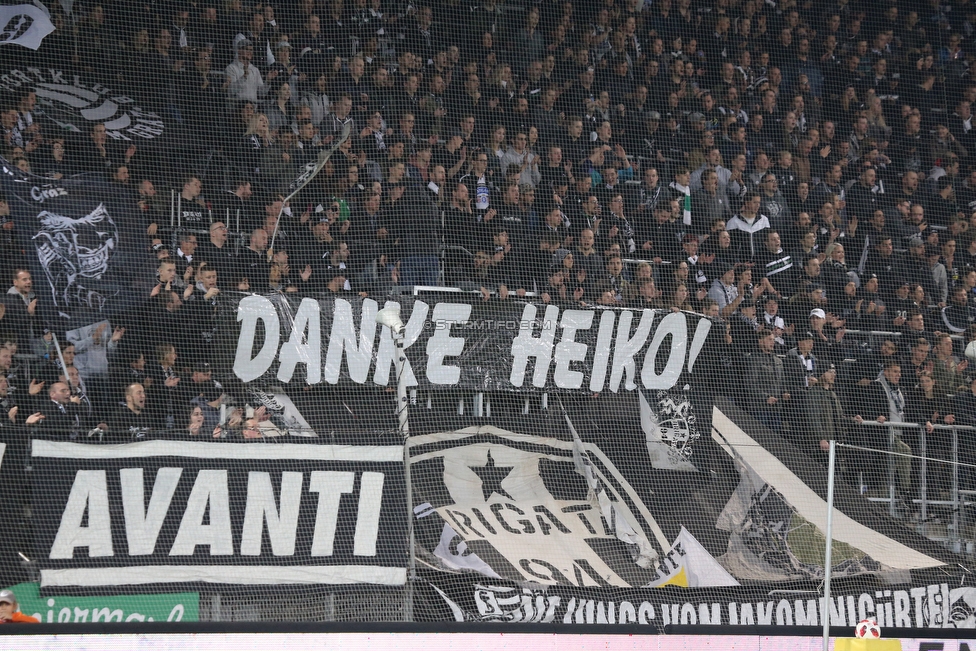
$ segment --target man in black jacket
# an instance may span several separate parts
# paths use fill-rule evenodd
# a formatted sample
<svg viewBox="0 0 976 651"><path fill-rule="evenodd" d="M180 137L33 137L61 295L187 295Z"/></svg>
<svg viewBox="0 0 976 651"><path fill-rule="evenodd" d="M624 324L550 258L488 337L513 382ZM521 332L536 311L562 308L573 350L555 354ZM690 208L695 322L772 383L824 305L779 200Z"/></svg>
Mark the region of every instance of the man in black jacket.
<svg viewBox="0 0 976 651"><path fill-rule="evenodd" d="M831 364L811 386L804 400L803 423L806 435L803 439L802 447L811 457L827 462L826 455L829 450L829 440L835 440L842 443L846 441L849 419L846 415L839 399L833 388L836 377L836 370Z"/></svg>
<svg viewBox="0 0 976 651"><path fill-rule="evenodd" d="M218 272L219 279L226 290L237 286L237 260L233 252L233 247L228 242L229 229L223 221L216 221L209 225L209 241L201 244L197 250L197 256L199 260L208 262L210 266Z"/></svg>
<svg viewBox="0 0 976 651"><path fill-rule="evenodd" d="M866 221L871 217L877 207L880 207L880 195L875 192L875 185L877 176L874 168L867 164L862 170L857 183L851 186L847 193L847 202L848 220L852 217Z"/></svg>
<svg viewBox="0 0 976 651"><path fill-rule="evenodd" d="M889 433L889 428L876 425L862 425L867 421L875 421L879 424L905 422L905 397L899 385L901 376L901 365L893 359L886 363L881 376L853 396L851 410L855 412L854 421L860 425L856 435L856 444L881 451L890 451L905 455L912 455L912 448L902 440L903 428L895 427ZM882 478L887 477L890 462L895 465L897 487L906 494L911 486L911 458L907 456L894 456L868 453L865 468L874 468L874 485L887 482Z"/></svg>
<svg viewBox="0 0 976 651"><path fill-rule="evenodd" d="M157 423L146 408L146 391L141 383L132 383L125 390L125 404L119 406L109 424L112 438L121 442L147 438L151 430L157 428Z"/></svg>
<svg viewBox="0 0 976 651"><path fill-rule="evenodd" d="M759 421L775 432L779 433L785 405L793 398L786 388L784 381L784 368L783 361L773 353L775 342L773 331L763 331L758 334L758 346L747 359L746 382L748 394L748 401L751 406L750 413Z"/></svg>
<svg viewBox="0 0 976 651"><path fill-rule="evenodd" d="M84 434L82 421L80 412L75 404L70 402L71 390L65 382L54 382L48 390L48 399L41 404L38 410L45 416L39 427L39 431L44 434L73 439L77 439Z"/></svg>
<svg viewBox="0 0 976 651"><path fill-rule="evenodd" d="M13 283L3 300L6 310L5 317L3 322L6 328L18 335L18 347L24 351L30 351L30 343L33 338L40 335L36 328L37 316L37 300L32 289L32 279L31 274L26 268L15 268L13 272Z"/></svg>

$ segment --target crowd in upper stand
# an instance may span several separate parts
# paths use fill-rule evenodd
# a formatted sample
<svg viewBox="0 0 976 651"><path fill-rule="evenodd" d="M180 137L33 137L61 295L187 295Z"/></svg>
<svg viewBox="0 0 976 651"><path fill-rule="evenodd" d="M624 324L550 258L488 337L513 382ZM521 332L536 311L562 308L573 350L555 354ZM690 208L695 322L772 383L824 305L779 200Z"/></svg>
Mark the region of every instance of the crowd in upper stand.
<svg viewBox="0 0 976 651"><path fill-rule="evenodd" d="M96 172L131 194L142 213L126 216L145 233L145 248L160 266L147 311L188 334L170 343L179 359L207 359L214 309L225 291L386 294L397 285L447 285L480 292L485 300L529 299L567 306L647 307L696 311L724 322L728 335L720 365L727 375L751 378L738 399L760 419L813 449L852 430L853 420L902 420L929 425L976 422L976 393L963 351L971 338L976 287L976 140L971 109L976 97L976 2L686 0L498 3L451 0L429 4L382 0L243 2L83 2L68 16L51 6L55 30L36 54L4 48L4 66L67 69L128 94L166 125L159 138L130 137L92 122L90 133L65 134L44 113L50 102L26 84L1 99L2 154L19 168L54 179ZM110 404L148 373L139 364L173 369L155 378L155 392L186 370L146 344L123 346L101 366L78 367L80 383L112 388ZM5 273L13 282L3 323L21 348L44 352L44 323L22 329L33 317L7 215ZM335 143L348 124L351 132L316 178L287 203L282 201L304 166ZM179 390L149 401L185 407L205 393ZM109 325L89 338L110 350L127 336ZM149 325L139 341L160 342Z"/></svg>

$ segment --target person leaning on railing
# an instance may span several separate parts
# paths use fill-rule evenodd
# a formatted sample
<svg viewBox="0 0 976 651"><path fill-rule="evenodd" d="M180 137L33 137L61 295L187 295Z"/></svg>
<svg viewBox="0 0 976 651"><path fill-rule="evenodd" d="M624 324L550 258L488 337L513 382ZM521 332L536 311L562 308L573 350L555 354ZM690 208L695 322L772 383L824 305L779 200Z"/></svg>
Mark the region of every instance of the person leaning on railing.
<svg viewBox="0 0 976 651"><path fill-rule="evenodd" d="M886 363L882 374L866 387L857 387L851 393L850 400L857 410L853 420L860 425L868 421L875 421L881 425L889 422L897 424L905 422L906 399L899 385L901 377L901 365L893 360ZM855 444L880 451L892 451L904 455L912 455L912 449L901 437L901 427L890 433L887 427L863 426L856 431ZM911 459L906 456L894 457L898 488L904 493L908 493L911 485ZM879 463L879 455L871 455L868 466L872 467L872 472L877 473L888 467L888 463Z"/></svg>
<svg viewBox="0 0 976 651"><path fill-rule="evenodd" d="M923 370L918 376L918 386L909 390L907 396L906 419L923 427L925 431L925 456L946 461L951 458L951 437L949 432L935 429L936 425L953 425L956 421L952 404L947 396L937 391L933 372ZM947 490L950 484L949 477L951 473L950 468L944 463L928 464L928 485L943 491ZM911 447L921 454L920 434L913 429L902 433Z"/></svg>

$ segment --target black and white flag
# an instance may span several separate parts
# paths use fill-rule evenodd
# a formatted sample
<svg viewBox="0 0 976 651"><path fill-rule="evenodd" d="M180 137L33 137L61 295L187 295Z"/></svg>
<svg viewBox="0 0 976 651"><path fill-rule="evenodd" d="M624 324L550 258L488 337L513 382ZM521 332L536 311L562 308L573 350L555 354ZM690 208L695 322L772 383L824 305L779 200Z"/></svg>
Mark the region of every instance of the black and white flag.
<svg viewBox="0 0 976 651"><path fill-rule="evenodd" d="M56 29L49 17L40 7L28 4L21 5L8 5L0 6L0 45L20 45L35 50L39 48L44 38Z"/></svg>
<svg viewBox="0 0 976 651"><path fill-rule="evenodd" d="M429 555L430 563L444 570L476 572L490 578L584 587L622 587L647 585L659 578L656 559L671 547L631 486L622 478L596 446L570 441L534 437L489 426L412 437L409 443L417 542Z"/></svg>
<svg viewBox="0 0 976 651"><path fill-rule="evenodd" d="M48 322L55 322L66 330L83 326L117 314L146 297L153 284L154 264L148 252L146 236L142 230L144 220L132 196L104 181L80 177L55 181L21 173L4 162L1 185L10 207L18 243L28 258L40 307Z"/></svg>
<svg viewBox="0 0 976 651"><path fill-rule="evenodd" d="M202 583L243 585L346 584L402 585L406 579L407 555L405 484L401 446L347 446L308 444L253 444L198 441L150 441L121 445L89 445L35 439L32 443L34 526L34 556L39 561L41 588L61 592L110 586L114 590L143 589L152 585L171 590Z"/></svg>

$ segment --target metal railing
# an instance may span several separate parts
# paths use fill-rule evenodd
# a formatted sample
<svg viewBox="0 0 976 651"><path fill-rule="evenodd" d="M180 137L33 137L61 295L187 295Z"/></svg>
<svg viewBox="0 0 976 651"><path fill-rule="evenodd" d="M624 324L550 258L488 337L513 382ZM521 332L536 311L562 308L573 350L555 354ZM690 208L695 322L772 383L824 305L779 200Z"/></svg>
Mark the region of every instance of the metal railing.
<svg viewBox="0 0 976 651"><path fill-rule="evenodd" d="M960 552L964 538L962 533L966 523L966 508L976 503L967 498L976 495L976 491L960 488L960 467L976 469L976 465L959 462L959 435L961 431L976 432L976 427L961 425L932 425L934 432L948 432L951 437L951 454L948 460L929 457L928 432L925 424L864 421L859 425L886 429L888 436L888 451L859 446L842 444L844 448L878 454L886 454L888 458L887 474L887 497L865 497L873 502L887 503L889 515L896 518L903 517L899 512L899 495L896 485L896 461L897 457L908 458L919 463L919 488L918 497L906 496L903 501L918 505L918 527L924 535L931 505L950 508L951 518L946 525L945 544L956 552ZM930 499L928 482L930 462L949 466L951 472L949 488L949 499ZM914 430L918 437L918 450L912 450L912 454L899 453L896 448L896 435L909 430ZM862 492L865 486L862 473L859 477ZM967 549L972 549L973 541L967 540Z"/></svg>
<svg viewBox="0 0 976 651"><path fill-rule="evenodd" d="M193 232L208 233L207 228L215 221L223 221L230 231L243 234L242 226L241 213L239 209L232 211L226 207L222 216L219 210L215 212L211 209L207 209L207 220L205 226L201 223L201 227ZM182 204L182 194L173 188L170 192L170 221L169 226L172 231L184 230Z"/></svg>

